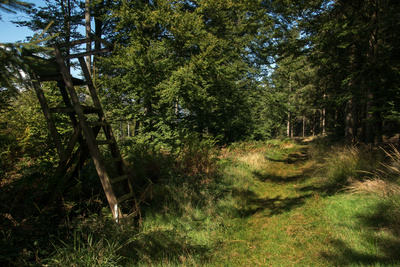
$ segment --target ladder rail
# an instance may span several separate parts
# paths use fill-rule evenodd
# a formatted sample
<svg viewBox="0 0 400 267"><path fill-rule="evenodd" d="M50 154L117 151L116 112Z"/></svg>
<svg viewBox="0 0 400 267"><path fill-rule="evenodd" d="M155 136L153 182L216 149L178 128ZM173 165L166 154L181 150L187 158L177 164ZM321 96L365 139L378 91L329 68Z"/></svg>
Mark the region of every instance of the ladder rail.
<svg viewBox="0 0 400 267"><path fill-rule="evenodd" d="M103 109L95 88L88 68L83 56L97 54L111 51L114 48L112 44L92 34L88 38L74 41L62 44L53 44L54 57L49 63L56 62L49 73L41 71L39 76L31 75L34 77L33 84L47 122L48 127L53 137L60 160L57 171L65 173L73 167L72 176L77 176L80 170L84 165L90 154L94 164L114 218L118 222L123 215L120 204L133 197L134 195L133 187L112 130L111 125L107 123ZM49 108L48 104L39 83L41 81L57 81L65 107ZM69 117L72 125L72 133L68 141L64 144L55 124L53 113L64 113ZM59 47L69 47L86 43L94 42L94 41L102 43L106 48L87 52L63 56ZM66 60L71 58L77 58L84 75L85 81L78 79L72 77L66 64ZM93 106L89 107L81 104L74 86L86 84L91 98L93 102ZM104 157L102 152L106 147L111 155L111 160ZM97 114L98 120L93 122L87 114ZM105 136L106 140L96 140L101 136ZM114 172L109 172L108 167L113 167ZM101 151L99 145L105 146ZM105 135L99 134L102 129ZM51 67L46 65L42 69ZM111 173L115 177L110 177Z"/></svg>
<svg viewBox="0 0 400 267"><path fill-rule="evenodd" d="M101 154L99 148L95 144L94 140L95 140L94 134L87 124L87 120L82 108L80 105L79 100L72 82L71 76L66 67L65 62L57 45L53 45L57 62L59 64L60 70L65 82L71 98L73 106L75 110L85 137L89 148L91 152L94 164L97 171L104 190L109 204L113 214L114 218L118 219L122 214L120 209L114 209L118 203L117 199L114 194L112 186L105 167L101 161Z"/></svg>

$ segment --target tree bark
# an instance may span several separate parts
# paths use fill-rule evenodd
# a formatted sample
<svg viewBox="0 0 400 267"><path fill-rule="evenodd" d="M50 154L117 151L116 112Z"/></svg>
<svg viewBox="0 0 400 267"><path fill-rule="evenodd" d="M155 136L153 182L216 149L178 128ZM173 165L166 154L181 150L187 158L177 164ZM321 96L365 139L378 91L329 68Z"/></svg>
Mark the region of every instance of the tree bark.
<svg viewBox="0 0 400 267"><path fill-rule="evenodd" d="M90 19L91 21L90 10L90 0L86 0L85 3L85 24L86 34L86 38L89 38L89 34L91 31L91 24ZM86 64L89 72L91 75L91 56L87 56L86 59ZM91 43L87 43L86 46L86 51L89 52L91 51Z"/></svg>
<svg viewBox="0 0 400 267"><path fill-rule="evenodd" d="M65 34L66 40L64 41L68 44L70 42L71 36L71 5L70 0L62 0L61 5L63 15L64 19ZM70 73L70 61L69 58L66 62L68 72ZM70 52L69 48L67 48L66 53L67 57L70 53Z"/></svg>
<svg viewBox="0 0 400 267"><path fill-rule="evenodd" d="M373 125L373 118L371 110L372 108L372 102L373 98L371 90L368 87L367 92L367 98L366 109L365 114L366 112L365 127L365 143L368 144L374 144Z"/></svg>
<svg viewBox="0 0 400 267"><path fill-rule="evenodd" d="M291 110L290 96L291 90L291 75L289 75L289 91L288 108L287 126L287 137L292 137L293 133L292 129L293 129L292 123Z"/></svg>
<svg viewBox="0 0 400 267"><path fill-rule="evenodd" d="M345 113L345 142L349 144L355 141L357 137L357 127L358 129L357 120L357 109L356 104L354 99L351 99L346 102Z"/></svg>

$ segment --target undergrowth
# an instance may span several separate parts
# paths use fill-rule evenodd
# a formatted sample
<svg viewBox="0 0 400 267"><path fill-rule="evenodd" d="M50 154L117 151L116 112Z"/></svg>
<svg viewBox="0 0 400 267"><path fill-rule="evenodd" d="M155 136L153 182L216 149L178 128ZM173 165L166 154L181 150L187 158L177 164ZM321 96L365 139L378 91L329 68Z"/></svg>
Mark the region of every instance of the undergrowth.
<svg viewBox="0 0 400 267"><path fill-rule="evenodd" d="M328 145L322 141L305 142L289 140L237 143L221 148L215 146L215 142L205 138L191 137L182 141L182 146L175 149L157 148L126 142L122 148L130 174L134 178L136 191L135 213L118 225L112 219L91 163L83 169L79 180L61 183L61 196L50 203L48 199L52 194L50 185L47 190L40 190L41 186L59 178L52 176L51 164L22 165L2 179L0 264L5 265L94 266L340 266L348 265L365 266L394 266L399 263L400 225L399 153L394 146L383 150L361 145L353 146Z"/></svg>

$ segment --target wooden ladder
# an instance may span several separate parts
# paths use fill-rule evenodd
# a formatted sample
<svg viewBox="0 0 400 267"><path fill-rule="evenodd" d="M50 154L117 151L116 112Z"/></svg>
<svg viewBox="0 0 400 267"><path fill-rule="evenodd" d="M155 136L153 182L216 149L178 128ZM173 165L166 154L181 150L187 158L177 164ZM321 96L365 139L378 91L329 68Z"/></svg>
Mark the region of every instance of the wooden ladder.
<svg viewBox="0 0 400 267"><path fill-rule="evenodd" d="M76 176L91 154L92 158L114 218L118 222L123 216L121 204L134 197L134 192L121 155L110 125L106 119L98 96L84 58L86 56L112 51L112 44L91 34L89 38L73 41L69 43L53 44L55 59L45 60L41 67L33 70L34 87L58 153L60 160L57 170L64 173L73 168L72 175ZM50 108L39 83L43 81L57 81L65 105ZM64 113L69 116L73 127L73 132L67 144L63 144L60 135L57 130L53 113ZM99 50L63 56L59 48L94 42L99 42L106 47ZM73 58L77 58L84 75L85 81L72 77L65 61ZM76 85L86 85L89 91L93 106L85 106L81 104L75 88Z"/></svg>

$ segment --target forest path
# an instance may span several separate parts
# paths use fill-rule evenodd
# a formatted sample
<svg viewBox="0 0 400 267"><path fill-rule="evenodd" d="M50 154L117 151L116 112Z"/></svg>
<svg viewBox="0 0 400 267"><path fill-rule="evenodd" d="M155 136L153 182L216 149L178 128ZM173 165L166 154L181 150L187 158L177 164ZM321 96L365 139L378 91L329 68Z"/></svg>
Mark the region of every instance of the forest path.
<svg viewBox="0 0 400 267"><path fill-rule="evenodd" d="M230 175L234 175L237 188L236 196L241 199L238 206L238 216L234 218L225 226L222 234L224 241L220 248L213 255L213 264L217 263L223 266L327 266L371 264L389 261L371 238L363 235L369 231L368 225L360 224L360 213L368 214L372 200L360 195L348 194L341 192L332 194L318 183L322 176L318 171L318 161L308 152L310 148L309 144L303 142L295 144L289 142L276 146L272 145L265 148L251 148L236 157L236 167L225 170Z"/></svg>

